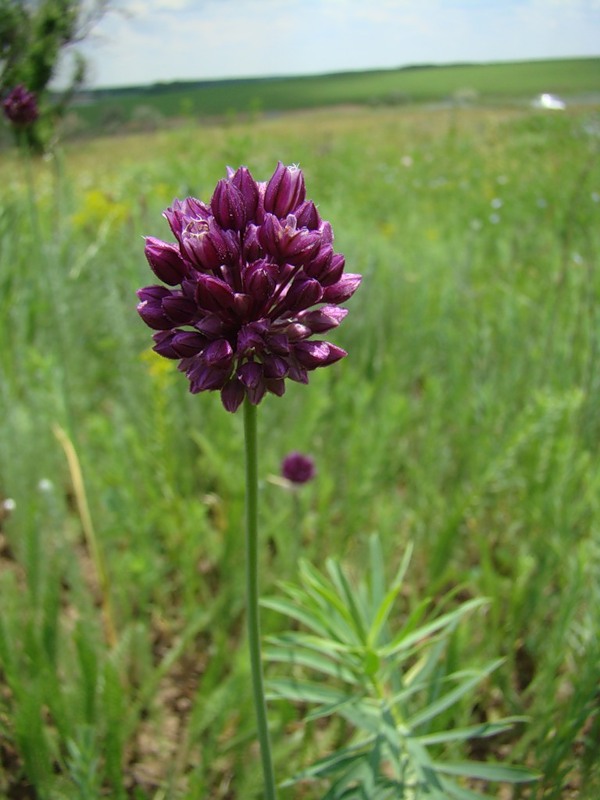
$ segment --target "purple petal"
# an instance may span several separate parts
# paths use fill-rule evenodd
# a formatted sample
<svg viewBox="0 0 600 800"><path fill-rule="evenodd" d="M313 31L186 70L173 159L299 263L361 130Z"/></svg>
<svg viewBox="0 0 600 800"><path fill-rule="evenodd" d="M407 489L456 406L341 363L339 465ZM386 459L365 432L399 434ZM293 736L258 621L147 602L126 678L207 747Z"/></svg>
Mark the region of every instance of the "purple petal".
<svg viewBox="0 0 600 800"><path fill-rule="evenodd" d="M221 390L221 399L224 407L228 412L233 413L237 410L243 401L246 392L244 386L237 378L230 379Z"/></svg>
<svg viewBox="0 0 600 800"><path fill-rule="evenodd" d="M339 281L331 285L325 287L322 299L324 302L336 304L341 303L350 298L354 293L360 284L363 276L356 274L345 274Z"/></svg>
<svg viewBox="0 0 600 800"><path fill-rule="evenodd" d="M171 291L162 286L151 286L138 290L137 294L141 302L137 306L137 311L144 322L150 327L156 330L168 330L173 328L175 323L165 314L162 305L164 299L171 296Z"/></svg>
<svg viewBox="0 0 600 800"><path fill-rule="evenodd" d="M338 326L348 313L347 309L334 305L327 305L315 310L304 312L298 316L299 322L308 327L314 333L323 333Z"/></svg>
<svg viewBox="0 0 600 800"><path fill-rule="evenodd" d="M276 280L275 276L278 268L264 260L260 260L248 266L243 275L243 279L247 293L253 297L255 301L262 304L272 295L276 285Z"/></svg>
<svg viewBox="0 0 600 800"><path fill-rule="evenodd" d="M209 314L194 324L196 329L201 333L210 338L215 338L220 337L224 329L224 324L220 317L215 314Z"/></svg>
<svg viewBox="0 0 600 800"><path fill-rule="evenodd" d="M310 370L320 367L327 366L343 358L348 353L340 348L327 342L321 341L303 341L297 343L294 347L294 354L301 365Z"/></svg>
<svg viewBox="0 0 600 800"><path fill-rule="evenodd" d="M243 293L234 293L233 300L233 305L236 316L241 320L246 320L250 315L250 313L254 306L254 300L249 294Z"/></svg>
<svg viewBox="0 0 600 800"><path fill-rule="evenodd" d="M209 312L218 312L222 310L232 309L234 302L234 294L228 284L221 280L209 274L200 274L198 277L198 283L196 289L196 299L199 307Z"/></svg>
<svg viewBox="0 0 600 800"><path fill-rule="evenodd" d="M166 315L177 325L181 325L190 324L196 316L198 311L196 304L191 300L181 295L172 294L162 300L162 306Z"/></svg>
<svg viewBox="0 0 600 800"><path fill-rule="evenodd" d="M178 285L187 273L187 267L181 256L177 245L164 242L153 237L146 237L145 242L145 255L150 266L159 279L165 283L172 286Z"/></svg>
<svg viewBox="0 0 600 800"><path fill-rule="evenodd" d="M267 389L266 383L263 381L255 387L251 389L247 389L247 395L250 402L254 405L258 405L261 401L266 393Z"/></svg>
<svg viewBox="0 0 600 800"><path fill-rule="evenodd" d="M298 323L290 323L285 329L285 335L288 343L298 341L306 338L312 334L311 330L308 326Z"/></svg>
<svg viewBox="0 0 600 800"><path fill-rule="evenodd" d="M296 166L285 166L280 161L273 175L266 185L264 199L264 208L266 212L270 212L281 218L285 217L303 203L305 198L305 185L302 171Z"/></svg>
<svg viewBox="0 0 600 800"><path fill-rule="evenodd" d="M288 337L284 334L277 333L275 334L271 334L264 338L268 348L272 353L285 356L290 353L290 346Z"/></svg>
<svg viewBox="0 0 600 800"><path fill-rule="evenodd" d="M222 389L229 377L229 370L222 370L202 364L201 362L196 360L193 366L187 369L186 373L190 381L190 390L193 394L208 390Z"/></svg>
<svg viewBox="0 0 600 800"><path fill-rule="evenodd" d="M295 209L294 213L298 221L298 226L307 228L310 230L314 230L318 229L321 223L321 220L316 207L312 201L306 201Z"/></svg>
<svg viewBox="0 0 600 800"><path fill-rule="evenodd" d="M177 353L179 358L185 358L192 357L196 355L205 348L207 341L206 337L194 331L175 331L172 343L172 349Z"/></svg>
<svg viewBox="0 0 600 800"><path fill-rule="evenodd" d="M299 364L290 364L290 368L288 374L288 376L290 379L303 384L308 384L309 381L308 378L307 370Z"/></svg>
<svg viewBox="0 0 600 800"><path fill-rule="evenodd" d="M216 367L222 369L229 368L231 364L233 355L233 350L228 341L224 339L220 339L210 343L202 350L201 359L207 366Z"/></svg>
<svg viewBox="0 0 600 800"><path fill-rule="evenodd" d="M166 358L177 360L182 356L173 348L172 343L173 339L176 335L176 331L166 330L161 330L154 334L153 337L155 344L153 350L160 355Z"/></svg>
<svg viewBox="0 0 600 800"><path fill-rule="evenodd" d="M241 191L229 180L224 179L219 181L215 189L210 205L214 218L222 228L239 231L243 230L246 224L246 214L245 201Z"/></svg>
<svg viewBox="0 0 600 800"><path fill-rule="evenodd" d="M238 356L242 356L251 350L262 350L265 345L264 334L268 329L268 325L264 322L258 321L242 326L238 334L236 352Z"/></svg>
<svg viewBox="0 0 600 800"><path fill-rule="evenodd" d="M288 215L282 223L275 215L268 213L258 232L259 241L266 253L287 263L295 265L302 265L313 258L321 246L321 234L316 231L311 231L306 228L298 227L296 217L292 214Z"/></svg>
<svg viewBox="0 0 600 800"><path fill-rule="evenodd" d="M240 366L237 371L237 375L242 383L248 390L255 389L262 383L264 383L263 367L255 361L248 361Z"/></svg>
<svg viewBox="0 0 600 800"><path fill-rule="evenodd" d="M181 240L181 248L193 264L204 270L216 270L219 266L231 262L235 263L239 260L240 248L235 232L220 228L212 216L208 221L202 220L192 221L182 233Z"/></svg>
<svg viewBox="0 0 600 800"><path fill-rule="evenodd" d="M246 167L240 167L231 177L231 182L240 192L243 198L247 221L255 220L259 199L259 189L250 172Z"/></svg>
<svg viewBox="0 0 600 800"><path fill-rule="evenodd" d="M321 299L323 295L323 289L318 281L304 276L300 274L294 280L290 286L287 293L277 308L277 313L280 315L284 309L292 313L297 313L318 303Z"/></svg>
<svg viewBox="0 0 600 800"><path fill-rule="evenodd" d="M283 357L272 355L262 355L262 362L265 378L278 380L284 378L290 369L288 363Z"/></svg>
<svg viewBox="0 0 600 800"><path fill-rule="evenodd" d="M266 379L265 384L268 392L270 392L280 397L284 395L286 387L284 379Z"/></svg>

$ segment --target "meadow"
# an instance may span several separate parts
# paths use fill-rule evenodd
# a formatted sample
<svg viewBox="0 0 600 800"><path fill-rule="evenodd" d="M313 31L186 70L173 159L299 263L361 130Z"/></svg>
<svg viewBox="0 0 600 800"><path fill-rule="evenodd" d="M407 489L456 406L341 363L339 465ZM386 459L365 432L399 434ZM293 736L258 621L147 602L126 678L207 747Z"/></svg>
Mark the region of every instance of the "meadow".
<svg viewBox="0 0 600 800"><path fill-rule="evenodd" d="M319 568L334 554L360 579L372 533L380 536L390 578L410 545L414 548L393 627L429 598L432 610L445 594L489 600L455 630L440 670L463 669L503 659L482 685L446 714L447 727L518 715L528 718L497 739L472 742L469 757L526 764L542 776L536 784L518 789L487 787L497 798L596 798L600 789L600 274L600 118L597 108L572 106L564 114L521 109L415 108L327 109L206 127L190 121L176 130L69 143L48 159L29 161L10 149L0 154L0 291L2 431L0 438L0 796L20 800L169 799L249 800L260 797L261 775L256 749L244 625L243 556L243 446L240 414L225 414L217 394L193 396L172 363L152 354L150 335L136 313L136 288L154 282L143 255L143 236L170 237L162 212L175 197L207 197L227 166L247 165L257 179L268 179L278 160L303 166L309 194L332 225L349 270L365 276L343 325L331 338L350 353L345 360L259 406L261 497L261 591L277 598L281 581L297 582L300 555ZM307 708L270 701L276 774L283 779L349 735L347 725L302 723ZM312 454L317 478L293 494L280 482L280 460L293 449ZM262 632L272 634L291 624L265 607ZM316 800L320 790L309 783L280 796Z"/></svg>
<svg viewBox="0 0 600 800"><path fill-rule="evenodd" d="M457 102L516 105L530 102L536 95L545 92L578 97L597 96L600 73L600 58L578 58L519 62L408 67L399 69L291 77L257 78L195 82L178 82L100 90L85 94L73 110L68 123L69 129L78 135L95 134L101 129L108 132L129 127L139 129L166 125L175 117L227 118L323 107L350 105L375 106Z"/></svg>

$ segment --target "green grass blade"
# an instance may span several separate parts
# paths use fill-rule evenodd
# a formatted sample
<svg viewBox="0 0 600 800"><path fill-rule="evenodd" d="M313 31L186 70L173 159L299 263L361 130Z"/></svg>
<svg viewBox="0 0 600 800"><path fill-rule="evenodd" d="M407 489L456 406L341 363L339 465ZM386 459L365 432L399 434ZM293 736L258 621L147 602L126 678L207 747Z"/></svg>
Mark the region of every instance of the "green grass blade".
<svg viewBox="0 0 600 800"><path fill-rule="evenodd" d="M460 776L496 782L507 782L513 784L534 782L539 780L540 775L525 767L474 761L465 761L452 763L434 762L436 771L443 774Z"/></svg>

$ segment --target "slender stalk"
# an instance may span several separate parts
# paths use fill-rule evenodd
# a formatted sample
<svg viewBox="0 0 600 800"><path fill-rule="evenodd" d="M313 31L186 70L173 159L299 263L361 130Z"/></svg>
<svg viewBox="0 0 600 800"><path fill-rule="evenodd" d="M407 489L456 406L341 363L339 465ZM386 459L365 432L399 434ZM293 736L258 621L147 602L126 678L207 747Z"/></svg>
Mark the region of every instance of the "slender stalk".
<svg viewBox="0 0 600 800"><path fill-rule="evenodd" d="M111 648L117 644L117 636L112 607L110 591L110 582L103 555L99 545L91 517L80 464L76 450L66 432L59 426L55 424L54 432L66 455L85 541L95 569L99 587L104 628L106 641Z"/></svg>
<svg viewBox="0 0 600 800"><path fill-rule="evenodd" d="M244 404L244 418L246 461L246 574L247 596L247 624L252 676L252 684L258 734L265 785L265 800L276 800L276 791L269 736L263 681L260 640L258 577L258 490L256 407L246 398Z"/></svg>

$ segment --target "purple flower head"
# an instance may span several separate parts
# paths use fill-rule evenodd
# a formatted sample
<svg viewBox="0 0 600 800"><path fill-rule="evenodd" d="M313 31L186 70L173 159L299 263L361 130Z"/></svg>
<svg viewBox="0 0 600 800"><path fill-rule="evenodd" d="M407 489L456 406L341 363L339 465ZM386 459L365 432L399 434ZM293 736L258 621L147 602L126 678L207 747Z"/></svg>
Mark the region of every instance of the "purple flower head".
<svg viewBox="0 0 600 800"><path fill-rule="evenodd" d="M4 113L8 120L14 124L20 126L26 126L31 124L38 118L39 113L36 95L32 92L28 91L24 85L16 85L9 93L2 103Z"/></svg>
<svg viewBox="0 0 600 800"><path fill-rule="evenodd" d="M314 462L312 458L295 451L285 457L282 462L281 471L284 478L294 484L303 484L313 479L316 473Z"/></svg>
<svg viewBox="0 0 600 800"><path fill-rule="evenodd" d="M344 274L345 258L333 251L333 233L329 223L321 219L314 203L307 200L303 173L296 167L286 167L280 162L269 182L256 182L246 167L228 171L227 178L219 180L208 205L194 198L176 201L164 213L176 242L167 242L147 236L144 253L156 277L162 282L139 290L138 314L154 332L155 351L164 357L180 361L179 368L189 379L191 393L219 389L224 408L234 413L246 396L256 406L268 391L281 397L285 390L285 379L307 384L309 371L335 363L346 355L344 350L326 341L312 338L338 326L348 311L340 307L357 289L362 276Z"/></svg>

